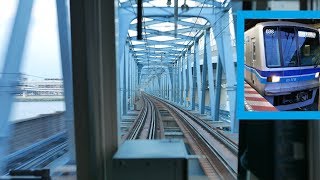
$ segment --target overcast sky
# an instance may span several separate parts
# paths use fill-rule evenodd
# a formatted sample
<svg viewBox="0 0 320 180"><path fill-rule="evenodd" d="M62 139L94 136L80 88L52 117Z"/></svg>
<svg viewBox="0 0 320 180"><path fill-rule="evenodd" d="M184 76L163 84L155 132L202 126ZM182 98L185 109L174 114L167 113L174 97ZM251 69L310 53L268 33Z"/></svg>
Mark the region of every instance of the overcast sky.
<svg viewBox="0 0 320 180"><path fill-rule="evenodd" d="M61 78L62 76L60 59L60 55L58 35L58 31L55 0L34 0L34 3L31 20L27 37L21 68L21 72L26 74L43 77L54 78ZM0 72L2 72L2 68L4 61L8 41L12 28L12 24L14 20L17 6L18 0L0 0ZM154 1L151 5L163 3L164 7L166 4L162 0ZM185 1L179 0L180 5ZM233 30L233 25L231 22L231 27Z"/></svg>
<svg viewBox="0 0 320 180"><path fill-rule="evenodd" d="M56 10L55 0L34 0L34 5L32 11L31 23L30 24L25 46L25 49L22 61L21 72L26 74L52 78L61 78L62 76L60 56ZM17 0L0 0L0 72L2 72L3 65L8 42L9 37L12 29L12 24L14 20L17 6Z"/></svg>

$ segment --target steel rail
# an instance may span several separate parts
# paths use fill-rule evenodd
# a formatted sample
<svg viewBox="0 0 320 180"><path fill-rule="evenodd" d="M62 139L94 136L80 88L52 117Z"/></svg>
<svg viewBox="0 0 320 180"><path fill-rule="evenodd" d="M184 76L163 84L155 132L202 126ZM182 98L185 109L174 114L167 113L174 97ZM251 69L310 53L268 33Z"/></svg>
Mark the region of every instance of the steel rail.
<svg viewBox="0 0 320 180"><path fill-rule="evenodd" d="M200 140L202 145L205 146L204 148L207 153L207 157L210 157L211 161L211 163L213 163L218 159L224 167L229 173L229 175L225 173L220 177L225 177L229 178L236 179L237 175L237 170L231 166L229 162L221 155L219 151L217 151L213 144L211 144L209 139L199 132L198 131L200 126L204 131L205 131L210 134L212 138L214 138L226 147L233 155L237 157L238 148L236 143L232 141L224 135L218 131L214 129L209 125L205 122L197 117L171 103L170 103L159 98L154 96L151 97L163 103L164 107L165 106L177 115L187 126L198 140ZM188 119L189 119L197 124L192 123ZM213 167L217 165L212 164L212 168Z"/></svg>
<svg viewBox="0 0 320 180"><path fill-rule="evenodd" d="M41 168L45 167L45 164L49 164L54 161L54 159L61 156L67 152L68 151L67 140L66 132L62 132L47 139L23 149L11 154L7 156L6 161L8 165L7 166L7 171L4 175L8 175L9 171L14 169L15 170L21 170L30 169Z"/></svg>
<svg viewBox="0 0 320 180"><path fill-rule="evenodd" d="M157 117L155 106L151 100L146 96L142 94L141 96L143 99L143 108L129 130L128 134L126 135L124 139L130 140L142 138L151 139L155 139L156 137L157 120L156 115ZM143 131L146 126L148 128L146 136L140 137L142 132Z"/></svg>

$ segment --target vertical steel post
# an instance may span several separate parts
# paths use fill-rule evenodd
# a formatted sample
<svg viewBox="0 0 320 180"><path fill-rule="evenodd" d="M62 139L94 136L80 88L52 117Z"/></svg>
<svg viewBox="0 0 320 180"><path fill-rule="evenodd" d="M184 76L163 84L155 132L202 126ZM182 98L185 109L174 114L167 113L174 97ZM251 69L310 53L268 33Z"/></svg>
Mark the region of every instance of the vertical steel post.
<svg viewBox="0 0 320 180"><path fill-rule="evenodd" d="M193 77L192 72L191 61L194 61L190 58L192 57L190 57L186 60L188 60L187 65L188 63L188 72L189 88L189 100L190 104L189 108L192 110L194 110L194 88L193 90L194 86ZM190 56L191 54L191 49L192 48L188 49L188 55Z"/></svg>
<svg viewBox="0 0 320 180"><path fill-rule="evenodd" d="M185 82L185 107L189 107L189 81L188 66L189 56L188 49L185 56L185 59L183 60L187 61L185 63L186 65L185 66L186 68L184 69L185 79L184 84Z"/></svg>
<svg viewBox="0 0 320 180"><path fill-rule="evenodd" d="M126 47L126 51L125 68L125 89L126 105L126 114L128 113L129 107L129 93L130 89L128 88L130 87L129 80L129 75L130 71L129 73L130 67L130 55L129 46L129 42L128 42Z"/></svg>
<svg viewBox="0 0 320 180"><path fill-rule="evenodd" d="M187 56L188 58L187 52L183 58L182 57L183 65L182 71L183 75L183 81L184 79L183 84L184 84L183 89L183 99L184 103L183 106L187 107L187 102L188 90L188 86L187 88L188 84L187 73L185 66L186 68L187 63L183 61L188 60Z"/></svg>
<svg viewBox="0 0 320 180"><path fill-rule="evenodd" d="M184 80L185 80L184 75L184 61L183 63L184 56L180 59L181 63L181 70L180 75L181 73L180 77L181 75L181 86L180 93L181 91L180 98L180 105L183 106L185 102L184 93L184 88L185 90L184 83L185 85Z"/></svg>
<svg viewBox="0 0 320 180"><path fill-rule="evenodd" d="M181 104L182 100L181 95L182 97L181 93L182 85L181 80L182 82L181 73L181 62L179 58L178 63L178 71L179 81L178 79L179 86L177 96L178 94L177 99L178 100L177 103L180 104Z"/></svg>
<svg viewBox="0 0 320 180"><path fill-rule="evenodd" d="M233 132L238 132L239 128L239 123L236 119L235 115L236 105L236 86L237 86L235 70L233 59L233 53L230 53L230 50L234 48L232 47L231 43L231 39L230 28L226 28L229 24L229 13L227 12L219 19L216 25L217 26L212 27L214 31L215 37L217 44L219 56L221 58L222 66L224 70L226 77L226 82L227 87L226 88L229 100L231 128L232 133ZM211 25L213 21L211 18Z"/></svg>
<svg viewBox="0 0 320 180"><path fill-rule="evenodd" d="M207 57L208 57L207 54L206 41L204 41L204 50L203 61L202 72L202 76L201 93L201 103L199 105L200 110L200 114L204 114L205 110L205 98L207 82L207 65L208 67L207 62L208 64Z"/></svg>
<svg viewBox="0 0 320 180"><path fill-rule="evenodd" d="M201 80L201 71L200 67L199 50L199 40L197 40L196 42L195 40L194 47L194 56L195 68L194 68L197 80L197 85L198 101L198 110L200 114L202 112L201 105L202 100L201 99L202 97L201 86L202 88L201 83L202 85Z"/></svg>
<svg viewBox="0 0 320 180"><path fill-rule="evenodd" d="M205 54L207 62L208 74L209 93L210 97L210 103L211 115L212 119L216 121L217 119L213 119L215 116L215 101L214 99L216 95L215 93L214 84L213 74L212 59L211 45L210 40L210 29L207 29L205 35Z"/></svg>
<svg viewBox="0 0 320 180"><path fill-rule="evenodd" d="M68 139L70 158L70 163L75 163L75 147L74 140L75 142L74 135L74 113L73 106L74 108L73 101L73 88L72 84L73 80L72 75L72 68L71 66L72 62L71 57L70 28L68 25L68 11L67 7L66 0L56 0L57 9L58 25L59 32L60 50L61 62L62 66L63 80L64 90L65 104L66 110L64 116L66 124L68 131Z"/></svg>
<svg viewBox="0 0 320 180"><path fill-rule="evenodd" d="M216 69L216 85L215 83L216 90L215 103L214 101L215 105L215 117L212 118L219 121L220 107L221 90L222 73L222 69L221 60L218 56L218 59Z"/></svg>
<svg viewBox="0 0 320 180"><path fill-rule="evenodd" d="M131 88L131 84L132 72L131 68L132 70L132 58L133 60L131 53L130 55L130 51L129 49L128 51L129 55L128 62L128 74L127 72L128 76L127 74L128 80L128 90L127 95L128 93L127 97L128 95L128 110L131 110L131 97L132 99L131 93L132 89ZM130 49L130 47L128 48Z"/></svg>
<svg viewBox="0 0 320 180"><path fill-rule="evenodd" d="M169 67L168 69L168 73L169 87L169 93L168 91L169 95L169 100L172 101L173 101L174 84L173 79L173 71L174 73L173 67Z"/></svg>
<svg viewBox="0 0 320 180"><path fill-rule="evenodd" d="M127 113L127 84L126 79L127 81L127 62L128 56L127 45L126 43L124 50L123 68L123 75L120 81L120 83L122 79L123 88L122 86L122 108L123 110L122 115L126 115Z"/></svg>
<svg viewBox="0 0 320 180"><path fill-rule="evenodd" d="M178 100L179 94L179 83L180 85L179 80L179 63L177 60L176 64L175 73L175 80L176 78L175 83L175 102L177 103L180 101Z"/></svg>

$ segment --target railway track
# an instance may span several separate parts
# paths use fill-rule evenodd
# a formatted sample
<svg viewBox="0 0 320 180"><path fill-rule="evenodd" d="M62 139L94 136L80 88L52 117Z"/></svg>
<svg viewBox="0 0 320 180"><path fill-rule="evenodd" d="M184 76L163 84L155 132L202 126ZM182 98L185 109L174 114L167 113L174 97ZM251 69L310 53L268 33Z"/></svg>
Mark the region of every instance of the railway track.
<svg viewBox="0 0 320 180"><path fill-rule="evenodd" d="M7 166L6 170L5 175L8 175L10 170L28 170L33 169L44 168L52 162L59 157L63 155L68 151L67 140L67 132L61 132L61 133L39 142L27 148L25 148L9 155L5 159L6 163L7 161Z"/></svg>
<svg viewBox="0 0 320 180"><path fill-rule="evenodd" d="M200 119L187 111L180 108L168 102L155 97L147 96L152 99L168 109L168 110L175 118L177 122L189 144L196 154L200 156L199 162L203 169L206 175L211 179L237 179L237 161L238 145L218 130L213 128L206 122Z"/></svg>
<svg viewBox="0 0 320 180"><path fill-rule="evenodd" d="M198 155L200 164L206 175L209 179L223 179L228 180L237 178L237 162L238 144L232 140L219 130L214 128L205 121L171 103L150 95L142 94L143 102L143 108L129 130L127 135L124 136L123 140L142 139L147 139L164 138L163 132L164 130L159 111L159 109L167 111L174 118L185 138L195 154Z"/></svg>
<svg viewBox="0 0 320 180"><path fill-rule="evenodd" d="M150 99L150 98L146 96L142 96L143 100L143 107L136 119L133 123L131 127L129 128L128 133L121 139L123 140L144 139L155 139L157 135L157 125L158 113L154 104Z"/></svg>

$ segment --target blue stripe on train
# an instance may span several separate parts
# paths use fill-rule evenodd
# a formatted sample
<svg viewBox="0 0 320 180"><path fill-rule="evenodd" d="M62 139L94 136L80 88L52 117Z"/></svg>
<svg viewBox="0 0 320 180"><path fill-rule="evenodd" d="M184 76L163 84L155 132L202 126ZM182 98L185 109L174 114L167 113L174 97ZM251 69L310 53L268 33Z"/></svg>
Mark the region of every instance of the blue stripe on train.
<svg viewBox="0 0 320 180"><path fill-rule="evenodd" d="M280 82L276 82L278 83L282 83L297 82L302 81L313 80L315 79L315 73L320 71L315 71L314 74L302 75L303 76L289 77L283 76L272 73L272 75L275 75L280 76ZM250 67L245 65L245 69L251 72L252 74L253 72L262 84L270 83L272 82L267 82L267 77L263 77L259 72L259 70ZM271 74L270 75L271 77Z"/></svg>
<svg viewBox="0 0 320 180"><path fill-rule="evenodd" d="M260 75L260 76L264 77L268 77L273 75L282 76L293 76L302 74L309 74L313 73L320 72L320 67L318 68L314 68L294 70L290 70L274 71L264 71L254 68L250 66L245 65L246 69L247 67L250 68L255 69Z"/></svg>

